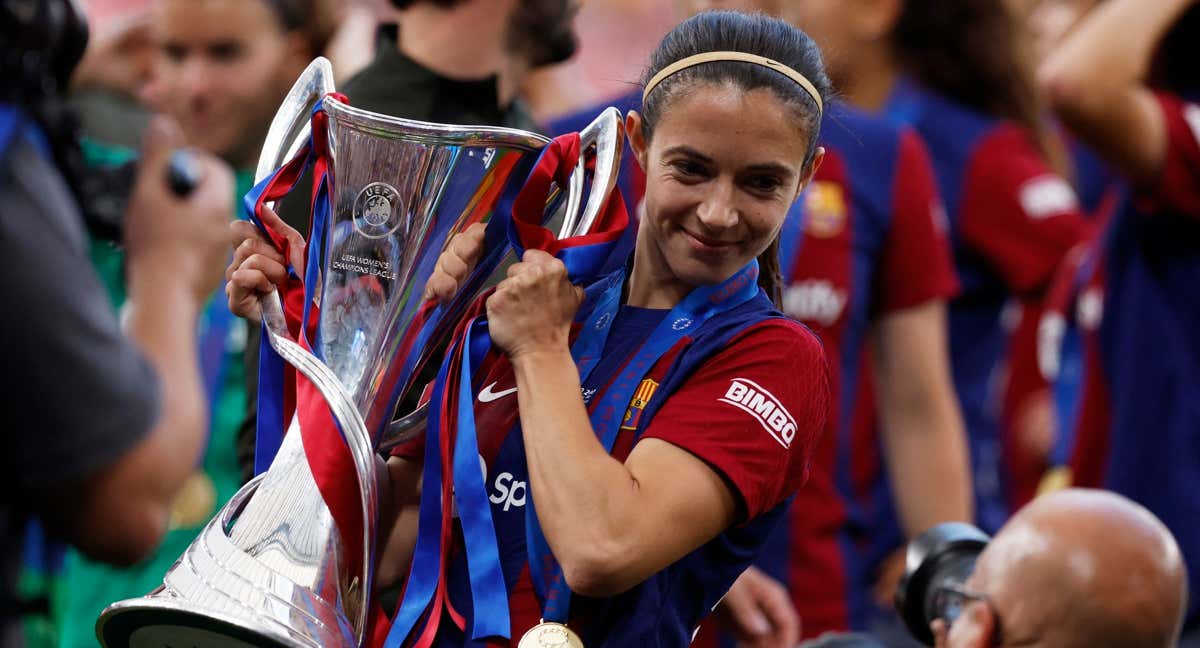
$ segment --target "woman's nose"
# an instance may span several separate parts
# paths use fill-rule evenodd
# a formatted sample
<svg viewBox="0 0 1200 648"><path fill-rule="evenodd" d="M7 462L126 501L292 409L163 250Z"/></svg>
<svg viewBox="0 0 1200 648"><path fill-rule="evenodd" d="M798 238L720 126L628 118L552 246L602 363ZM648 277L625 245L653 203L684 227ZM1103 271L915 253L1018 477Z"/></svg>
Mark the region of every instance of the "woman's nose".
<svg viewBox="0 0 1200 648"><path fill-rule="evenodd" d="M730 182L718 181L713 184L711 191L700 204L697 213L699 219L704 226L714 229L724 229L732 227L738 222L738 211L734 199L734 192Z"/></svg>

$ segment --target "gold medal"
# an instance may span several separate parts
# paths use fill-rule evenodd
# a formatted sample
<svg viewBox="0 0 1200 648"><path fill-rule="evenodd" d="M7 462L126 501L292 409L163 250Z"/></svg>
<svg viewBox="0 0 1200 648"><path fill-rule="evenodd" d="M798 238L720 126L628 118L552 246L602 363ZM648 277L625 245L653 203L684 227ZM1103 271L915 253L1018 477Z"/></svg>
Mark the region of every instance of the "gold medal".
<svg viewBox="0 0 1200 648"><path fill-rule="evenodd" d="M216 490L210 478L202 469L198 469L190 475L170 507L170 528L194 528L206 522L215 509L216 499Z"/></svg>
<svg viewBox="0 0 1200 648"><path fill-rule="evenodd" d="M541 622L525 633L518 642L517 648L583 648L583 642L577 634L565 625L552 622Z"/></svg>

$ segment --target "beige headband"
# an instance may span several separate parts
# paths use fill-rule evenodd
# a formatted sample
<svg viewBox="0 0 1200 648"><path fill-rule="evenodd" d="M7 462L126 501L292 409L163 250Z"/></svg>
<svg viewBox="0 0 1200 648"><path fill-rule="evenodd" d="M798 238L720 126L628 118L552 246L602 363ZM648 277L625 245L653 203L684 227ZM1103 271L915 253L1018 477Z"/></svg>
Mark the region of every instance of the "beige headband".
<svg viewBox="0 0 1200 648"><path fill-rule="evenodd" d="M753 63L768 68L785 75L802 87L811 97L817 105L819 113L823 111L823 102L819 93L814 85L802 74L790 67L772 59L744 52L730 51L717 51L694 55L680 60L668 66L655 75L647 84L643 94L643 103L656 86L672 75L682 70L708 62L732 61Z"/></svg>

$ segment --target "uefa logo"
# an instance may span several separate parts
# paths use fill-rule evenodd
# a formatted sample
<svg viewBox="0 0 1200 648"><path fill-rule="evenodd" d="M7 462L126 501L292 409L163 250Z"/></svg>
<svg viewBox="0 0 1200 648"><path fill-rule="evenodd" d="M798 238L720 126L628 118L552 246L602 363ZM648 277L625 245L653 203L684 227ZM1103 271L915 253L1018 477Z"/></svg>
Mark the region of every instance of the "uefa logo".
<svg viewBox="0 0 1200 648"><path fill-rule="evenodd" d="M407 223L407 218L402 217L405 211L400 202L400 195L397 189L387 183L375 182L364 187L355 200L353 213L355 229L364 236L371 238L380 238L391 235L403 225ZM408 232L401 232L402 236Z"/></svg>

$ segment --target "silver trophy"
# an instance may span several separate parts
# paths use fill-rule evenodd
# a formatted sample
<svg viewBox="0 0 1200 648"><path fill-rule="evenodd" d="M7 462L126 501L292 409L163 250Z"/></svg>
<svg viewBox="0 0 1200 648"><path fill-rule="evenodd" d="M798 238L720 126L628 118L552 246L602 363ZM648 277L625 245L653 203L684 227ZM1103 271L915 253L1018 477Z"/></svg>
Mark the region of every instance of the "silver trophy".
<svg viewBox="0 0 1200 648"><path fill-rule="evenodd" d="M319 290L322 363L289 335L277 293L263 298L262 310L269 340L278 354L317 385L342 429L354 461L362 509L362 572L348 573L345 544L316 485L305 456L298 423L294 418L270 469L243 487L213 518L149 596L110 604L97 621L97 635L103 646L136 648L234 646L338 647L364 644L377 526L377 454L423 432L424 412L410 406L441 359L436 357L474 297L501 278L500 267L483 269L432 322L421 301L423 287L449 238L466 227L474 216L490 213L502 192L492 189L522 182L548 140L533 133L503 128L433 124L385 116L325 100L333 171L332 212ZM580 135L586 152L568 185L549 198L543 222L562 237L587 232L614 187L625 138L620 113L610 108ZM330 62L318 57L294 85L272 123L257 170L257 181L266 177L303 147L309 136L311 111L333 89ZM418 330L433 331L420 346L413 343ZM594 172L584 169L587 156L595 156Z"/></svg>

